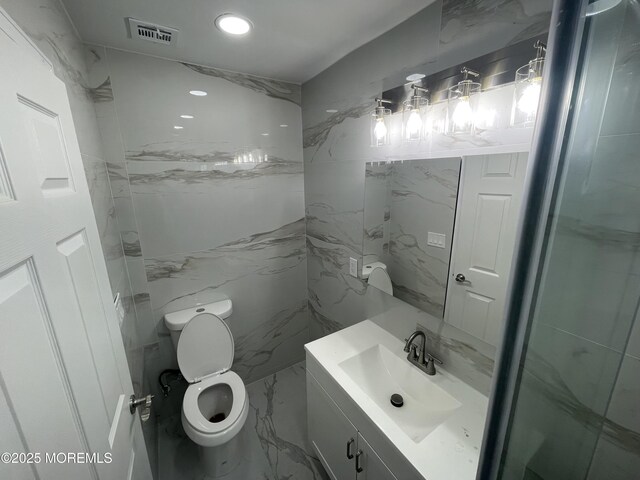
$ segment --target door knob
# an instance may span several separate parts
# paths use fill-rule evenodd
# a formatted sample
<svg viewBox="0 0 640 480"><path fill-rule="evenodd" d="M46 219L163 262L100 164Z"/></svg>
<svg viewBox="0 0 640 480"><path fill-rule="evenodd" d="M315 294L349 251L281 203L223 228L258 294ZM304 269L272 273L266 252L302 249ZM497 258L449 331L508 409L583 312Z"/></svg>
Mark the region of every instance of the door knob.
<svg viewBox="0 0 640 480"><path fill-rule="evenodd" d="M141 421L145 422L149 419L151 410L152 399L154 398L154 395L148 395L144 397L138 398L134 395L130 395L129 408L131 414L135 413L138 407L141 407L140 415Z"/></svg>
<svg viewBox="0 0 640 480"><path fill-rule="evenodd" d="M466 280L466 276L460 273L455 276L455 278L456 282L460 283L464 283Z"/></svg>

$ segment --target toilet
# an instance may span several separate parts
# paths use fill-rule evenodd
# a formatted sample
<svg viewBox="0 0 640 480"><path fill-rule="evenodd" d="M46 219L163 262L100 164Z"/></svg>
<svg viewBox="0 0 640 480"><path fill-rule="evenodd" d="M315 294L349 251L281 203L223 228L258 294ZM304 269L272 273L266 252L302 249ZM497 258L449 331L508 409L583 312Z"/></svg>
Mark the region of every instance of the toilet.
<svg viewBox="0 0 640 480"><path fill-rule="evenodd" d="M248 395L242 380L231 368L234 356L234 343L232 334L225 320L232 314L232 301L228 299L167 314L164 318L177 352L178 365L183 376L190 384L184 396L182 406L182 425L188 437L199 446L203 469L213 478L228 474L239 464L241 457L237 436L246 422L249 408Z"/></svg>
<svg viewBox="0 0 640 480"><path fill-rule="evenodd" d="M379 262L372 262L372 263L365 265L363 269L363 278L367 280L368 284L388 294L393 296L393 288L391 279L388 273L386 264Z"/></svg>

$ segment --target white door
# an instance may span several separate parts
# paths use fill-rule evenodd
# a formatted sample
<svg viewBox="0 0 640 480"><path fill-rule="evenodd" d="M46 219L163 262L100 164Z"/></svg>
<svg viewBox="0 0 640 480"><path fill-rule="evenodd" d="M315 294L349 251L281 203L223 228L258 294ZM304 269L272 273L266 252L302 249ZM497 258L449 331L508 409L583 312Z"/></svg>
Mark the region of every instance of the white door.
<svg viewBox="0 0 640 480"><path fill-rule="evenodd" d="M0 10L0 218L0 452L15 453L0 462L0 479L87 480L151 479L151 473L138 418L129 412L128 399L133 392L110 290L104 261L64 84L58 79L25 37Z"/></svg>
<svg viewBox="0 0 640 480"><path fill-rule="evenodd" d="M526 173L527 153L515 153L464 157L458 212L447 301L447 322L493 345L498 345L503 323L506 293L515 243L515 239Z"/></svg>

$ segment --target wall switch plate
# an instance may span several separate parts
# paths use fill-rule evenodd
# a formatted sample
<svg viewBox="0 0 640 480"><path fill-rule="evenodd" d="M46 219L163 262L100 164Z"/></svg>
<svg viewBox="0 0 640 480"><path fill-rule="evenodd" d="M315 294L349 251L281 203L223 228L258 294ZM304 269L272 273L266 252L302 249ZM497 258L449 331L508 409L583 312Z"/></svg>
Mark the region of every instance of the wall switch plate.
<svg viewBox="0 0 640 480"><path fill-rule="evenodd" d="M351 257L350 260L349 267L349 271L350 275L354 277L358 277L358 262L356 258Z"/></svg>
<svg viewBox="0 0 640 480"><path fill-rule="evenodd" d="M125 311L120 294L121 293L117 293L114 299L114 307L116 311L118 317L119 327L122 328L125 316Z"/></svg>
<svg viewBox="0 0 640 480"><path fill-rule="evenodd" d="M427 245L432 246L443 249L446 248L446 235L432 232L428 232Z"/></svg>

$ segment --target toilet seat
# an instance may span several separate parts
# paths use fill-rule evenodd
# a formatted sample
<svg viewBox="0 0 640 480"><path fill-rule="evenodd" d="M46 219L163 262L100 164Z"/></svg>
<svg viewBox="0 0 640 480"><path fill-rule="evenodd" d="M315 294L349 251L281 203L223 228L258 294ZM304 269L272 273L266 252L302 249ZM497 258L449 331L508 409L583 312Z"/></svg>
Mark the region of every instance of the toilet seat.
<svg viewBox="0 0 640 480"><path fill-rule="evenodd" d="M186 433L195 442L204 446L216 446L224 443L237 434L244 424L248 414L248 396L243 380L234 372L228 371L224 373L208 377L197 383L191 384L185 393L182 406L182 419L191 428L185 428ZM201 412L198 401L200 394L206 390L220 384L226 384L231 388L233 399L231 410L227 417L220 422L212 423Z"/></svg>
<svg viewBox="0 0 640 480"><path fill-rule="evenodd" d="M234 356L234 344L231 332L225 321L213 313L205 312L195 316L185 325L178 341L177 358L181 373L190 384L185 393L182 404L182 421L185 432L196 443L204 447L212 447L221 445L227 442L241 430L246 420L249 408L248 395L242 379L234 372L230 370ZM227 417L218 422L211 422L201 411L199 399L202 394L218 385L226 385L230 388L232 397L231 408Z"/></svg>

